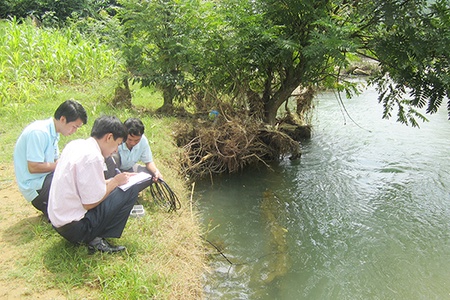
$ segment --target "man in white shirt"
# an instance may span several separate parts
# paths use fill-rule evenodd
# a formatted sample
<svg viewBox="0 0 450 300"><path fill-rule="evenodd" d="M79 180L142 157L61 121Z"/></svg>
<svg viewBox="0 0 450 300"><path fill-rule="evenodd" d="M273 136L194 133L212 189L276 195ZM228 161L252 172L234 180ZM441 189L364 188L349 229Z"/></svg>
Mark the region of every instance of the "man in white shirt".
<svg viewBox="0 0 450 300"><path fill-rule="evenodd" d="M16 143L14 150L14 163L16 179L19 189L27 201L31 202L34 207L40 211L46 216L47 210L48 194L52 180L53 172L56 166L59 153L58 143L60 134L68 136L76 132L78 128L87 123L87 115L85 110L82 105L72 100L68 100L59 105L55 112L53 117L45 120L37 120L27 126L20 135Z"/></svg>
<svg viewBox="0 0 450 300"><path fill-rule="evenodd" d="M95 120L90 138L75 140L67 144L62 153L54 173L53 182L50 191L48 210L49 219L58 233L69 241L75 243L88 244L89 251L115 252L125 250L124 246L112 246L105 238L119 238L122 234L131 210L137 199L138 193L151 184L151 179L133 186L125 191L117 187L128 182L129 177L134 173L123 172L105 181L103 170L105 158L110 156L117 151L118 147L127 137L127 130L118 118L110 116L103 116Z"/></svg>

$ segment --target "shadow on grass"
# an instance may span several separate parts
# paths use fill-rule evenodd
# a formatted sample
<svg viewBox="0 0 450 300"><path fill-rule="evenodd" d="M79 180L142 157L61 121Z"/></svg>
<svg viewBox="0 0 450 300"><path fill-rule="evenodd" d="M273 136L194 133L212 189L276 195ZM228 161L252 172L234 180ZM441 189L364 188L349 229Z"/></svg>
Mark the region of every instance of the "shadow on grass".
<svg viewBox="0 0 450 300"><path fill-rule="evenodd" d="M36 239L36 234L36 230L35 230L37 226L44 225L45 222L42 216L32 216L34 217L29 217L21 220L13 224L9 227L3 232L3 241L15 245L24 245L29 243ZM50 228L51 226L49 223L48 225Z"/></svg>
<svg viewBox="0 0 450 300"><path fill-rule="evenodd" d="M48 272L44 277L33 279L33 282L43 282L47 288L56 288L64 290L69 290L74 287L82 287L86 285L86 278L85 274L89 273L89 268L96 268L97 259L88 258L88 254L87 247L73 245L62 238L42 216L31 216L13 223L7 228L3 232L2 238L4 242L16 247L24 256L24 261L18 264L20 266L27 266L26 269L16 271L26 277L34 277L38 274L42 275L42 267ZM88 281L91 290L93 284Z"/></svg>
<svg viewBox="0 0 450 300"><path fill-rule="evenodd" d="M119 253L110 254L98 252L90 253L86 245L80 245L71 243L59 236L55 231L55 235L51 240L46 242L47 246L42 254L43 263L48 272L52 274L50 279L57 288L68 291L75 288L89 291L89 293L97 293L108 299L126 299L153 298L157 293L155 286L161 285L160 278L141 265L135 251L140 247L132 241L128 241L127 246L131 247L130 252L126 251Z"/></svg>
<svg viewBox="0 0 450 300"><path fill-rule="evenodd" d="M86 287L93 288L98 287L94 270L98 268L98 264L102 262L97 257L88 254L87 247L73 244L59 236L53 240L43 254L43 264L48 271L54 275L53 278L57 286L61 287L76 287L81 288Z"/></svg>

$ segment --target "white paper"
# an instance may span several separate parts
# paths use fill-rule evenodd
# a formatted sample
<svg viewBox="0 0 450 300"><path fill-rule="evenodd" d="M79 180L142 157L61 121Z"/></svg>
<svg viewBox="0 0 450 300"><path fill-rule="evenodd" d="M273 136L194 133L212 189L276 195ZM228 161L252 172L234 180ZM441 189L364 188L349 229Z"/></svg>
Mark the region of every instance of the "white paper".
<svg viewBox="0 0 450 300"><path fill-rule="evenodd" d="M123 190L124 191L128 190L130 187L136 184L149 180L151 180L152 176L148 173L144 172L141 172L129 177L129 181L125 184L119 186L119 188Z"/></svg>

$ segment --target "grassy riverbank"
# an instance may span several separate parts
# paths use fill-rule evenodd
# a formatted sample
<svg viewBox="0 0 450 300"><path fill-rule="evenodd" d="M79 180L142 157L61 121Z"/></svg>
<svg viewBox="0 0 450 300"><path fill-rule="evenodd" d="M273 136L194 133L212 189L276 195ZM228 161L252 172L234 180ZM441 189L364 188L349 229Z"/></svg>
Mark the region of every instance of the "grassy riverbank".
<svg viewBox="0 0 450 300"><path fill-rule="evenodd" d="M2 127L1 133L0 176L0 195L3 204L0 216L0 225L2 232L1 250L3 271L0 277L0 298L51 299L202 299L201 276L204 270L204 259L197 215L190 209L190 187L178 176L177 149L170 138L176 119L153 116L151 110L161 104L158 95L149 90L136 93L134 99L137 110L114 109L103 101L113 95L114 85L111 81L105 80L82 85L61 87L53 97L24 105L18 110L2 110L0 116ZM128 116L141 117L146 127L146 134L150 141L155 160L165 179L178 195L182 203L182 210L169 214L154 204L148 195L143 195L142 203L146 209L145 217L130 219L122 237L118 242L127 246L127 252L116 255L100 254L89 255L86 248L72 245L59 236L24 199L17 190L12 163L12 154L15 141L22 130L31 121L50 117L61 102L70 97L81 102L88 112L88 123L72 136L60 139L61 150L68 141L89 136L94 119L103 114L114 114L124 121ZM138 108L150 108L150 113L139 113Z"/></svg>
<svg viewBox="0 0 450 300"><path fill-rule="evenodd" d="M0 21L0 170L0 196L2 207L0 211L1 251L0 299L202 299L202 275L205 269L202 243L197 215L191 208L190 188L178 173L178 149L170 138L178 120L173 118L156 116L153 112L163 104L161 96L150 89L133 89L133 109L126 109L110 106L115 90L124 73L119 53L96 41L88 40L76 32L69 29L54 29L38 28L28 23L19 24L14 21ZM169 213L154 204L150 196L144 192L140 201L147 211L144 217L130 219L121 239L116 242L127 246L127 252L111 255L99 253L89 255L86 247L72 245L64 240L19 193L14 177L12 156L15 143L23 128L33 121L51 117L59 104L68 99L74 99L82 103L88 114L88 123L80 128L74 135L60 138L60 150L72 139L89 137L94 119L104 114L115 115L123 121L129 117L140 117L144 123L155 161L165 180L181 200L182 207L178 212Z"/></svg>

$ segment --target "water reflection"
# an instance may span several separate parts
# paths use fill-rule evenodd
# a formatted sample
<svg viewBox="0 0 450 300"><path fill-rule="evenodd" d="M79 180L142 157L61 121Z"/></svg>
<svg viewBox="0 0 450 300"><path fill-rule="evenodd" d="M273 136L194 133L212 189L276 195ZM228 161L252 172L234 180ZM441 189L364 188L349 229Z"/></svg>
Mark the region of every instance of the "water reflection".
<svg viewBox="0 0 450 300"><path fill-rule="evenodd" d="M303 154L300 162L287 160L273 166L273 172L264 168L245 171L241 174L217 177L213 185L208 181L197 183L196 195L205 226L213 229L206 236L208 240L223 247L222 251L232 264L212 249L215 254L212 264L213 272L209 277L205 288L208 299L441 299L450 297L450 288L447 284L450 255L450 174L450 162L446 159L450 149L447 139L450 129L445 110L431 118L431 122L422 125L420 130L382 119L375 92L369 91L347 102L347 110L358 125L343 119L333 94L323 94L317 106L313 138L303 144Z"/></svg>

